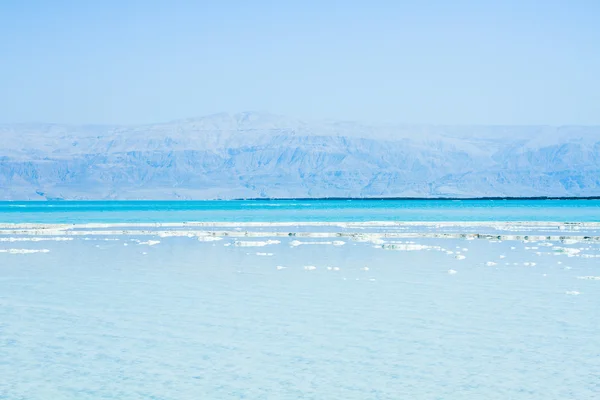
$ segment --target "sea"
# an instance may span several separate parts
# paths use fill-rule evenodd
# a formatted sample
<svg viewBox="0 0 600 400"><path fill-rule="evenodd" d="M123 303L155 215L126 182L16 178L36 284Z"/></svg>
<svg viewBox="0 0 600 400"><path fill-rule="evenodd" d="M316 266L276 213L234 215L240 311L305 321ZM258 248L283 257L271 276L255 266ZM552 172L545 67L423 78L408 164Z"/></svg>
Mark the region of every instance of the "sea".
<svg viewBox="0 0 600 400"><path fill-rule="evenodd" d="M42 222L47 223L114 222L164 222L209 221L250 222L303 221L321 222L376 221L529 221L600 222L600 200L390 200L351 199L317 200L266 200L197 201L88 201L0 202L0 223Z"/></svg>
<svg viewBox="0 0 600 400"><path fill-rule="evenodd" d="M188 201L84 201L0 202L0 399L394 399L600 399L600 200L375 200L353 199L317 200Z"/></svg>

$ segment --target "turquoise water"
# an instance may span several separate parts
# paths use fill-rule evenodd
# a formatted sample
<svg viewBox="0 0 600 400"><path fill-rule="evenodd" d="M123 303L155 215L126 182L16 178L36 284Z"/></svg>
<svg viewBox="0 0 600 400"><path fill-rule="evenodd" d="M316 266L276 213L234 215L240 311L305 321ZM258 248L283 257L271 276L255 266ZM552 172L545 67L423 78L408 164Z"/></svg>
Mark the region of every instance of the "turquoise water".
<svg viewBox="0 0 600 400"><path fill-rule="evenodd" d="M600 200L370 200L243 200L239 201L66 201L32 202L0 202L0 223L36 222L41 223L124 222L174 222L197 221L248 222L303 221L400 221L547 221L570 222L600 222Z"/></svg>

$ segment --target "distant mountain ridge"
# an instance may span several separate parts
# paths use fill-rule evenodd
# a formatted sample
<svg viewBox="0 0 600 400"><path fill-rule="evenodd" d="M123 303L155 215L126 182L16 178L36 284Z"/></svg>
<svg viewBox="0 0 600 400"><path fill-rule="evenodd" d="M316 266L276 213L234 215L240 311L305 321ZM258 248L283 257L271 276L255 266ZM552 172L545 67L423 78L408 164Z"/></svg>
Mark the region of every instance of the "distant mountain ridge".
<svg viewBox="0 0 600 400"><path fill-rule="evenodd" d="M0 125L0 200L82 199L211 199L279 197L559 197L600 195L600 127L576 126L439 126L417 125L380 126L349 122L310 122L265 113L248 112L236 114L221 114L160 124L125 126L34 124Z"/></svg>

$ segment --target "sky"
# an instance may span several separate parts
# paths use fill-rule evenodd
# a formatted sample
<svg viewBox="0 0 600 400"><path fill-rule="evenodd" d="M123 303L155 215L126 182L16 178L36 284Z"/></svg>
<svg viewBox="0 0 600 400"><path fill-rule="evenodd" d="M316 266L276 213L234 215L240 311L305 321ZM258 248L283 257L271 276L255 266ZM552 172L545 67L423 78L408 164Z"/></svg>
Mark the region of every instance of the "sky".
<svg viewBox="0 0 600 400"><path fill-rule="evenodd" d="M600 117L600 0L412 1L347 1L279 0L160 1L2 0L0 4L0 123L29 122L127 124L160 122L224 112L261 111L308 119L332 119L392 123L548 125L580 124L599 125Z"/></svg>

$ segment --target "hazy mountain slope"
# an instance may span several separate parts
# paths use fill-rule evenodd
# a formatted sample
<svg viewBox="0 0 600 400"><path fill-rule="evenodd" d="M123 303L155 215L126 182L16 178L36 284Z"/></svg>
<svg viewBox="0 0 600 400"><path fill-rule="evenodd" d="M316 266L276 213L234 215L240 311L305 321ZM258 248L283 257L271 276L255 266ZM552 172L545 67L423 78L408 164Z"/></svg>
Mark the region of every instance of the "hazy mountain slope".
<svg viewBox="0 0 600 400"><path fill-rule="evenodd" d="M0 125L0 199L97 198L149 199L194 198L366 196L583 196L600 195L600 127L418 126L379 127L345 122L310 123L269 114L244 113L235 115L220 114L202 118L145 126Z"/></svg>

